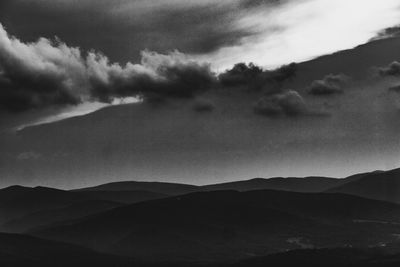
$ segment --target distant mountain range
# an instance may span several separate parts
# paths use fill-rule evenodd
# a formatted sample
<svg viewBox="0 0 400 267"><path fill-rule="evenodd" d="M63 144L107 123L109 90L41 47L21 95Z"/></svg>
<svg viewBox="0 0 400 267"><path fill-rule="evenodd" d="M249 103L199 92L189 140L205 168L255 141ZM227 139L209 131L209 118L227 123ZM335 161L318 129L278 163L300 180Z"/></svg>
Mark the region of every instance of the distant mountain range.
<svg viewBox="0 0 400 267"><path fill-rule="evenodd" d="M349 194L374 199L381 200L398 203L400 204L400 169L394 169L394 170L383 172L375 172L369 173L353 181L328 189L327 192L335 192Z"/></svg>
<svg viewBox="0 0 400 267"><path fill-rule="evenodd" d="M310 193L324 192L329 193L341 193L379 200L400 203L400 188L399 184L400 168L385 172L379 171L354 175L343 179L320 177L290 178L272 178L268 179L258 178L248 180L201 186L156 182L145 182L129 181L105 184L97 186L68 191L43 187L32 188L28 187L16 186L0 189L0 227L3 231L22 232L55 223L79 218L124 205L197 192L231 190L240 191L265 190L277 190Z"/></svg>
<svg viewBox="0 0 400 267"><path fill-rule="evenodd" d="M13 186L0 190L1 231L30 234L38 238L89 248L81 253L99 253L103 256L118 255L118 259L125 261L130 257L143 262L156 260L160 264L164 262L224 262L264 256L289 250L355 247L366 248L372 247L379 248L399 243L400 219L399 191L400 169L388 171L379 171L354 175L343 179L321 177L256 179L203 186L156 182L145 182L127 181L68 191L50 188ZM13 239L33 238L16 235L8 235L6 240Z"/></svg>

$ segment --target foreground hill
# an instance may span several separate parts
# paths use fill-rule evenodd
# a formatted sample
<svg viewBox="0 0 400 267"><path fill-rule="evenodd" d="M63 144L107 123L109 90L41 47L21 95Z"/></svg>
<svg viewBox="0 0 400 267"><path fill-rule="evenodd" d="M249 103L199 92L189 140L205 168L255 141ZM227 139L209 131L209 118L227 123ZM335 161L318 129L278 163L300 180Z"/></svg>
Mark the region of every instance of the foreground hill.
<svg viewBox="0 0 400 267"><path fill-rule="evenodd" d="M356 180L349 183L327 190L327 192L335 192L348 194L355 195L368 198L393 202L400 203L400 169L395 169L390 171L382 172L374 172L367 174Z"/></svg>
<svg viewBox="0 0 400 267"><path fill-rule="evenodd" d="M34 266L51 267L68 267L73 266L80 267L93 266L116 267L168 267L172 266L179 267L246 267L279 266L293 267L302 266L317 266L340 267L345 266L362 267L369 266L374 267L391 266L396 267L400 262L400 256L387 254L380 250L374 249L366 249L366 250L346 248L332 249L312 249L298 250L270 255L265 257L249 257L249 259L235 262L217 263L209 263L205 264L184 262L164 262L160 263L150 262L140 262L124 257L95 252L85 248L68 244L46 240L25 235L9 234L0 233L0 266L11 267L30 267Z"/></svg>
<svg viewBox="0 0 400 267"><path fill-rule="evenodd" d="M123 261L117 257L103 254L84 248L68 244L46 240L24 235L0 233L0 266L9 267L19 267L46 266L51 267L58 266L62 267L79 266L129 266L127 260Z"/></svg>
<svg viewBox="0 0 400 267"><path fill-rule="evenodd" d="M38 236L83 245L97 250L124 255L128 255L140 259L203 261L230 260L264 255L289 249L350 246L377 246L383 242L394 242L398 238L394 235L400 231L400 206L392 203L370 200L348 195L299 193L267 190L245 192L227 191L204 192L139 203L117 208L74 222L34 232Z"/></svg>

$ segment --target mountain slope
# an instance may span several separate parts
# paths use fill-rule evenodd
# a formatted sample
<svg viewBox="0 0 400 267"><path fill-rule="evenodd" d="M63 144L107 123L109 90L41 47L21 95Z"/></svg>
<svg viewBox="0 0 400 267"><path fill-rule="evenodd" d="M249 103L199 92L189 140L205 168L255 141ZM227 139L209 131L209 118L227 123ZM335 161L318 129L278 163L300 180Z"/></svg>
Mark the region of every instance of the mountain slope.
<svg viewBox="0 0 400 267"><path fill-rule="evenodd" d="M16 186L13 186L0 190L0 224L13 219L35 212L48 209L54 209L63 207L88 199L86 196L71 192L45 187L37 187L33 188Z"/></svg>
<svg viewBox="0 0 400 267"><path fill-rule="evenodd" d="M136 190L127 190L119 191L111 190L107 191L99 190L93 190L88 189L88 190L83 189L81 190L76 190L72 191L93 199L108 201L130 204L140 202L167 197L170 195L148 191Z"/></svg>
<svg viewBox="0 0 400 267"><path fill-rule="evenodd" d="M327 190L327 192L335 192L348 194L360 196L362 197L400 203L400 169L389 170L391 171L379 172L374 172L367 174L356 180L352 182Z"/></svg>
<svg viewBox="0 0 400 267"><path fill-rule="evenodd" d="M256 178L249 180L240 181L217 184L202 186L201 189L206 191L221 190L233 190L242 191L259 190L266 189L279 190L301 192L319 192L324 191L332 187L336 186L345 182L345 180L332 178L322 177L315 177L293 178L292 177L286 178L280 178L270 178L266 179L262 178Z"/></svg>
<svg viewBox="0 0 400 267"><path fill-rule="evenodd" d="M152 182L128 181L124 182L116 182L99 185L97 186L78 189L72 191L79 192L87 192L110 191L108 192L117 191L138 191L138 192L142 191L156 193L161 195L159 196L166 195L173 195L184 194L193 192L197 191L198 187L193 185L174 183Z"/></svg>
<svg viewBox="0 0 400 267"><path fill-rule="evenodd" d="M72 220L105 211L122 205L121 203L99 200L89 200L85 201L74 203L65 207L61 207L54 209L45 209L24 215L24 216L9 220L0 226L0 229L5 232L21 233L30 230L41 227L49 226L53 224Z"/></svg>
<svg viewBox="0 0 400 267"><path fill-rule="evenodd" d="M142 191L68 191L44 187L34 187L36 188L17 186L0 189L0 227L1 231L12 232L23 232L30 229L62 221L75 219L86 216L122 205L126 203L133 203L166 197L167 195L158 193Z"/></svg>
<svg viewBox="0 0 400 267"><path fill-rule="evenodd" d="M239 259L254 255L264 255L289 249L309 247L333 247L349 245L375 246L382 242L392 242L396 237L392 235L400 230L400 206L390 203L370 200L348 195L334 194L320 194L285 192L265 190L247 192L225 191L203 192L134 204L118 208L69 224L62 225L35 232L38 236L75 243L103 251L132 256L141 259L206 261Z"/></svg>

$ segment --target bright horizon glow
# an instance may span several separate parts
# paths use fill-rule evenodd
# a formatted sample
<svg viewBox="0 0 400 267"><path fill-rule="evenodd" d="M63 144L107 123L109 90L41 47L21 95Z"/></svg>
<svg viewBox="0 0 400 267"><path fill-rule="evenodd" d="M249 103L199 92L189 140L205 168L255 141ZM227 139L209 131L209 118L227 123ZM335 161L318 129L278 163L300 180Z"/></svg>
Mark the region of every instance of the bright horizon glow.
<svg viewBox="0 0 400 267"><path fill-rule="evenodd" d="M235 26L239 28L252 29L260 34L242 39L241 44L235 46L222 48L211 54L198 56L200 60L211 61L215 71L223 71L238 62L253 62L264 67L271 68L294 62L302 62L320 56L351 48L367 42L381 30L395 25L400 24L400 4L398 0L387 0L383 1L375 0L305 0L294 3L290 2L274 9L262 9L252 10L240 17Z"/></svg>

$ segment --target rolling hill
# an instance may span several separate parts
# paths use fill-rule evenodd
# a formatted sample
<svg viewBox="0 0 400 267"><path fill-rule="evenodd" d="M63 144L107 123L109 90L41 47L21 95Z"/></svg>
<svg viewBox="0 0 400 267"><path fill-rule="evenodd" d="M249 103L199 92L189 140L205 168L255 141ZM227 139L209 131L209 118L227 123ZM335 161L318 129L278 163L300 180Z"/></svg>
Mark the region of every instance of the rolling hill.
<svg viewBox="0 0 400 267"><path fill-rule="evenodd" d="M393 242L397 240L395 235L400 229L400 206L392 203L366 199L349 195L316 193L301 193L266 190L244 192L226 191L203 192L138 203L117 208L70 223L36 231L34 235L46 238L83 245L101 251L123 255L129 255L141 260L178 261L219 261L239 259L251 256L260 256L289 249L351 246L378 246L382 242Z"/></svg>
<svg viewBox="0 0 400 267"><path fill-rule="evenodd" d="M8 232L23 232L30 229L63 221L71 220L86 216L122 205L166 197L168 195L144 191L68 191L44 187L33 187L12 186L0 190L0 230Z"/></svg>
<svg viewBox="0 0 400 267"><path fill-rule="evenodd" d="M197 191L198 187L193 185L174 183L152 182L130 181L123 182L116 182L104 184L92 187L83 188L74 190L72 191L79 192L99 192L106 191L110 192L117 191L121 192L126 191L150 192L160 194L160 196L164 195L176 195L189 193Z"/></svg>
<svg viewBox="0 0 400 267"><path fill-rule="evenodd" d="M374 172L367 174L356 180L337 187L332 188L326 191L328 192L335 192L348 194L360 196L362 197L400 203L400 169L389 170L391 171L381 172Z"/></svg>
<svg viewBox="0 0 400 267"><path fill-rule="evenodd" d="M202 186L201 189L206 191L225 190L229 190L246 191L267 189L278 190L301 192L321 192L338 185L347 182L343 179L339 179L323 177L315 177L293 178L292 177L286 178L280 178L256 178L248 180L232 182L217 184Z"/></svg>

